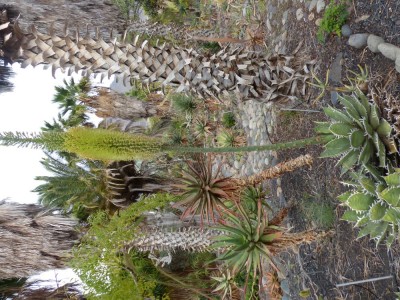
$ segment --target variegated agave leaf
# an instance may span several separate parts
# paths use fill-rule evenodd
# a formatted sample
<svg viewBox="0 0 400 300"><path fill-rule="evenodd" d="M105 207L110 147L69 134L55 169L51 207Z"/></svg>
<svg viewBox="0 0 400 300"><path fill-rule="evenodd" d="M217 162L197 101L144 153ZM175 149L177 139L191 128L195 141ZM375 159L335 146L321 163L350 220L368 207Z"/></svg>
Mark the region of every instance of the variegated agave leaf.
<svg viewBox="0 0 400 300"><path fill-rule="evenodd" d="M342 219L355 223L355 226L360 228L359 238L368 235L378 243L382 241L386 241L387 246L390 247L400 232L399 233L400 213L400 171L396 171L386 176L382 176L379 181L374 177L370 178L359 174L351 174L354 180L350 183L353 189L342 194L337 198L349 208L342 217Z"/></svg>
<svg viewBox="0 0 400 300"><path fill-rule="evenodd" d="M339 101L343 105L343 109L338 109L330 107L324 108L324 113L332 120L329 122L321 122L317 124L315 130L319 134L332 136L332 140L327 143L321 157L339 157L338 165L342 166L343 174L350 169L356 164L366 165L374 161L377 157L377 162L380 167L387 167L388 163L387 152L392 153L398 153L392 137L390 136L392 128L388 122L382 118L379 109L375 103L369 102L367 98L362 92L357 90L352 96L340 96Z"/></svg>

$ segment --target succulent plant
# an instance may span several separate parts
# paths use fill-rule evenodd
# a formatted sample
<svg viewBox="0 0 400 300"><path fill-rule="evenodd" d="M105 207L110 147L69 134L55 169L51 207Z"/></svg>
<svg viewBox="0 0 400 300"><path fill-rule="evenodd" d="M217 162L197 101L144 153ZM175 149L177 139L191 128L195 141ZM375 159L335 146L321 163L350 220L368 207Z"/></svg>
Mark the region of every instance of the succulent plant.
<svg viewBox="0 0 400 300"><path fill-rule="evenodd" d="M396 169L393 173L383 177L375 176L370 178L362 174L358 174L352 173L353 180L348 182L342 182L346 185L353 187L353 189L342 194L337 198L341 201L349 208L341 218L351 222L355 222L355 226L361 228L358 238L368 235L378 243L385 240L388 247L390 247L400 232L399 230L400 220L400 169Z"/></svg>
<svg viewBox="0 0 400 300"><path fill-rule="evenodd" d="M352 96L339 96L339 101L345 107L341 110L330 107L324 108L325 114L332 119L327 122L317 122L316 131L320 134L331 137L331 140L325 145L325 149L321 157L341 157L337 164L342 165L343 174L353 166L357 163L365 165L372 161L376 155L378 159L380 167L387 167L387 159L386 150L390 153L396 153L397 149L393 140L390 136L392 129L391 125L381 116L379 109L375 103L371 103L365 95L360 90L356 90Z"/></svg>

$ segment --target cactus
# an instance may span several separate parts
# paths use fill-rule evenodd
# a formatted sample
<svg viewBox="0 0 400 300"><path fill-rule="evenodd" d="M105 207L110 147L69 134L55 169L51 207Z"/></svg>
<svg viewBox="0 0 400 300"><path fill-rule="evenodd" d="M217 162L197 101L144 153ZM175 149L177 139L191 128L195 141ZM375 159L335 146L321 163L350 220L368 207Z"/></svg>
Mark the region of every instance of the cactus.
<svg viewBox="0 0 400 300"><path fill-rule="evenodd" d="M325 145L325 150L320 157L340 157L338 164L342 166L343 173L349 170L353 165L357 163L365 165L374 159L375 154L378 158L380 167L387 167L387 160L386 151L396 154L397 150L394 142L390 135L392 128L388 122L382 118L379 109L375 103L369 102L367 98L361 91L357 90L352 96L339 96L340 103L345 107L342 111L331 107L324 108L325 114L332 119L328 122L317 122L316 131L321 134L325 135L332 140Z"/></svg>
<svg viewBox="0 0 400 300"><path fill-rule="evenodd" d="M341 218L351 222L355 222L355 226L361 228L358 238L368 235L378 243L382 241L386 240L386 245L390 247L400 232L399 230L400 216L400 170L397 168L394 172L386 176L380 177L378 176L369 178L364 175L352 173L353 181L342 183L353 187L353 190L344 193L337 198L349 208Z"/></svg>

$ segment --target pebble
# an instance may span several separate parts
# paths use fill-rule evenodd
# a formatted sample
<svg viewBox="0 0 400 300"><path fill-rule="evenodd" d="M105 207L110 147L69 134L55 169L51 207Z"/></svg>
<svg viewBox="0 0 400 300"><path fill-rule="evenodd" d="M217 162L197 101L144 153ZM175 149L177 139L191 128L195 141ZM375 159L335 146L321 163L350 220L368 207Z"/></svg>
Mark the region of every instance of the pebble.
<svg viewBox="0 0 400 300"><path fill-rule="evenodd" d="M384 43L384 39L381 37L371 34L370 34L367 40L367 44L369 49L374 53L376 53L380 52L378 48L378 46L382 43Z"/></svg>
<svg viewBox="0 0 400 300"><path fill-rule="evenodd" d="M317 14L318 13L320 13L325 7L325 1L323 0L318 0L316 7Z"/></svg>
<svg viewBox="0 0 400 300"><path fill-rule="evenodd" d="M316 25L319 26L320 26L321 22L322 22L322 18L318 18L315 22Z"/></svg>
<svg viewBox="0 0 400 300"><path fill-rule="evenodd" d="M315 16L314 13L310 13L308 16L308 20L311 21L313 20Z"/></svg>
<svg viewBox="0 0 400 300"><path fill-rule="evenodd" d="M395 57L400 57L400 48L388 43L382 43L378 45L378 50L386 57L392 60L394 60L397 58Z"/></svg>
<svg viewBox="0 0 400 300"><path fill-rule="evenodd" d="M302 19L303 17L303 12L301 8L300 8L298 9L297 9L296 13L296 17L298 21Z"/></svg>
<svg viewBox="0 0 400 300"><path fill-rule="evenodd" d="M310 4L309 9L310 12L315 8L317 4L317 0L312 0Z"/></svg>
<svg viewBox="0 0 400 300"><path fill-rule="evenodd" d="M272 27L269 19L267 19L266 25L269 31L272 31Z"/></svg>
<svg viewBox="0 0 400 300"><path fill-rule="evenodd" d="M285 10L287 11L284 11L282 18L282 25L285 25L287 21L288 17L288 14L289 10Z"/></svg>
<svg viewBox="0 0 400 300"><path fill-rule="evenodd" d="M367 33L361 33L357 34L354 34L350 35L348 42L349 45L355 48L360 49L366 46L367 46L367 41L369 34Z"/></svg>
<svg viewBox="0 0 400 300"><path fill-rule="evenodd" d="M342 35L345 37L349 37L352 33L352 31L349 25L347 24L346 24L342 26L341 31Z"/></svg>
<svg viewBox="0 0 400 300"><path fill-rule="evenodd" d="M395 67L396 71L400 73L400 54L396 59L395 63Z"/></svg>

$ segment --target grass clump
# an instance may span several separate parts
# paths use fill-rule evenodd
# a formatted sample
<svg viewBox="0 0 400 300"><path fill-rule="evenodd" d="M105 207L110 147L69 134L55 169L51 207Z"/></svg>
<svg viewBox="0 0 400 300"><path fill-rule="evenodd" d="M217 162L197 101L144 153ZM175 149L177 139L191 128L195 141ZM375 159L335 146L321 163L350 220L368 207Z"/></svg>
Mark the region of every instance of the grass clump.
<svg viewBox="0 0 400 300"><path fill-rule="evenodd" d="M329 203L323 202L319 202L318 199L308 197L302 201L302 211L306 220L314 224L318 228L324 229L328 229L332 227L335 221L335 216L333 206Z"/></svg>
<svg viewBox="0 0 400 300"><path fill-rule="evenodd" d="M328 34L334 33L341 37L341 28L347 20L348 16L348 12L344 1L342 0L337 4L333 1L328 5L326 9L319 28L317 34L317 38L319 42L323 43L325 40L325 35Z"/></svg>
<svg viewBox="0 0 400 300"><path fill-rule="evenodd" d="M191 116L197 108L197 104L194 98L190 96L188 96L184 94L173 94L171 97L171 101L174 109L179 113L182 113L188 116Z"/></svg>
<svg viewBox="0 0 400 300"><path fill-rule="evenodd" d="M235 117L233 113L231 112L225 112L222 117L222 123L225 128L231 128L235 126L236 124Z"/></svg>

